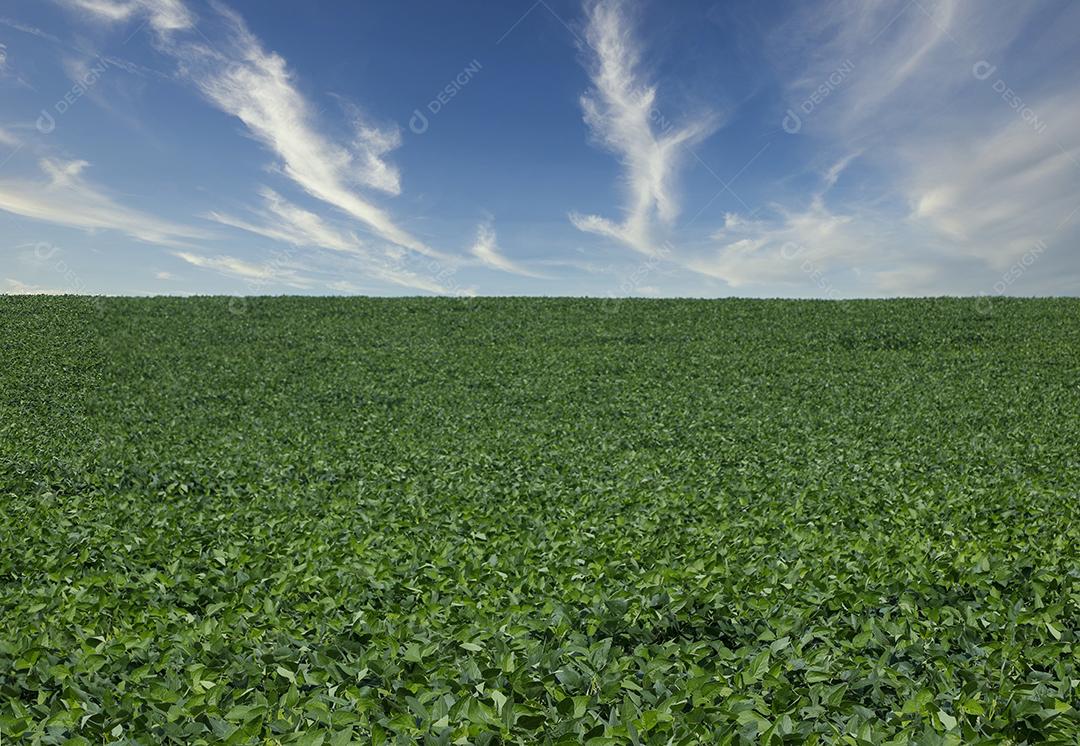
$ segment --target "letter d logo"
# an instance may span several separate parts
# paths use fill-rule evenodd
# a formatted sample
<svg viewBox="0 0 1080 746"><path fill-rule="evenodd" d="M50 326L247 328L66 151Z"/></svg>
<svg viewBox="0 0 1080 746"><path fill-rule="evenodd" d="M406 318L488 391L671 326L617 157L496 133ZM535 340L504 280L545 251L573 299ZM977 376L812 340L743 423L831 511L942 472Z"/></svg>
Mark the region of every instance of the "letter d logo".
<svg viewBox="0 0 1080 746"><path fill-rule="evenodd" d="M789 109L782 123L783 130L790 134L797 134L801 129L802 124L801 119L792 109Z"/></svg>
<svg viewBox="0 0 1080 746"><path fill-rule="evenodd" d="M424 134L427 130L429 126L428 118L418 109L416 109L409 122L409 127L412 132L418 135Z"/></svg>
<svg viewBox="0 0 1080 746"><path fill-rule="evenodd" d="M997 67L992 65L987 60L981 60L974 65L972 71L975 78L981 81L985 80L995 73Z"/></svg>
<svg viewBox="0 0 1080 746"><path fill-rule="evenodd" d="M55 130L56 126L55 120L49 113L49 112L43 109L36 123L36 127L41 134L50 134Z"/></svg>

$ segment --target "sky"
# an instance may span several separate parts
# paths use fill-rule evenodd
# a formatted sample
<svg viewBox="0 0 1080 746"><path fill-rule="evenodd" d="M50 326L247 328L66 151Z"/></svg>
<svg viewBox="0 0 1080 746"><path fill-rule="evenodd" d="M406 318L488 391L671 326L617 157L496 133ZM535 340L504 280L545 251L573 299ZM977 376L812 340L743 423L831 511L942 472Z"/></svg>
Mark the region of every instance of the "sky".
<svg viewBox="0 0 1080 746"><path fill-rule="evenodd" d="M455 0L220 0L0 0L0 293L188 294L537 295L621 297L814 297L1078 295L1080 279L1080 3L1064 0L1011 3L976 0Z"/></svg>

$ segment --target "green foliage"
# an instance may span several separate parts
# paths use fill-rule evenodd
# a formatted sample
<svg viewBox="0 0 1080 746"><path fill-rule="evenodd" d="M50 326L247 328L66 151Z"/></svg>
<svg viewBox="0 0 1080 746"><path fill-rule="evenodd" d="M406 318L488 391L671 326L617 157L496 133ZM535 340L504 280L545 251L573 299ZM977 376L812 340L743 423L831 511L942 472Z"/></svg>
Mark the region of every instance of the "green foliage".
<svg viewBox="0 0 1080 746"><path fill-rule="evenodd" d="M995 301L989 314L973 300L860 302L523 300L157 299L0 298L0 735L3 743L41 744L944 744L1080 743L1078 644L1080 621L1080 301Z"/></svg>

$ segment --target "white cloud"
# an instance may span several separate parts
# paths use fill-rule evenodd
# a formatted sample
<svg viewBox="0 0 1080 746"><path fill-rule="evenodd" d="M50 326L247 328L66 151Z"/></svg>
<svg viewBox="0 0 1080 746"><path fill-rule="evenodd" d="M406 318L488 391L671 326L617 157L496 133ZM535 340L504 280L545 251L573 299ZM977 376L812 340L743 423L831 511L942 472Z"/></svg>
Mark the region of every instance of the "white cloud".
<svg viewBox="0 0 1080 746"><path fill-rule="evenodd" d="M888 266L898 261L893 238L880 217L871 211L859 209L841 213L828 206L826 197L843 172L859 156L857 152L841 158L822 173L822 185L805 208L793 209L773 203L766 217L750 218L735 214L726 214L724 226L713 234L712 240L718 244L716 249L686 261L685 266L698 273L720 279L733 288L781 286L802 295L847 296L868 296L876 291L861 280L838 276L843 273L859 275L863 268L872 269Z"/></svg>
<svg viewBox="0 0 1080 746"><path fill-rule="evenodd" d="M162 220L143 212L117 203L102 189L83 178L83 172L90 165L85 161L66 161L45 158L38 163L47 178L43 181L9 180L0 181L0 209L29 218L86 230L116 230L138 240L150 243L174 246L187 246L185 239L200 239L210 237L204 232L194 228Z"/></svg>
<svg viewBox="0 0 1080 746"><path fill-rule="evenodd" d="M188 252L174 252L174 256L194 266L215 271L225 275L244 280L254 287L270 284L280 284L303 289L311 286L312 282L298 273L295 264L286 260L267 263L254 263L228 255L207 256Z"/></svg>
<svg viewBox="0 0 1080 746"><path fill-rule="evenodd" d="M9 147L17 147L21 144L19 139L16 136L0 127L0 144Z"/></svg>
<svg viewBox="0 0 1080 746"><path fill-rule="evenodd" d="M386 158L402 141L397 127L378 127L353 104L339 98L354 134L348 142L339 142L320 131L313 108L301 92L284 58L265 49L238 14L214 2L213 6L222 21L220 39L211 44L179 32L193 28L194 18L179 0L61 0L96 14L104 21L115 22L146 16L159 33L158 48L178 61L181 72L213 106L243 122L249 134L279 158L279 170L311 196L360 222L376 237L399 249L413 252L444 267L454 262L399 226L389 213L359 192L362 187L394 195L402 193L400 171ZM294 246L318 247L352 255L342 267L382 281L435 293L465 293L438 280L439 273L416 272L391 251L384 256L373 255L354 234L332 226L324 217L294 205L270 189L261 190L264 205L250 219L215 211L206 216L213 221ZM212 257L183 251L181 258L197 266L255 282L310 282L277 263L256 264L225 255Z"/></svg>
<svg viewBox="0 0 1080 746"><path fill-rule="evenodd" d="M411 265L399 259L366 257L362 260L353 254L336 254L337 262L328 260L316 265L299 263L287 251L267 262L255 262L224 254L211 256L180 250L173 255L194 266L244 281L248 287L256 290L275 285L308 290L318 285L341 292L356 287L354 283L342 278L343 273L350 275L361 274L366 278L379 282L438 295L474 295L474 289L457 287L445 283L453 275L441 276L436 269L430 272L423 262L438 261L421 258L418 265Z"/></svg>
<svg viewBox="0 0 1080 746"><path fill-rule="evenodd" d="M594 89L581 98L586 122L598 142L619 157L624 167L629 202L624 220L620 223L595 215L571 214L571 222L580 230L610 237L644 254L653 255L657 252L652 226L655 217L665 224L671 224L679 211L674 180L683 150L711 133L716 128L713 117L700 118L680 129L662 127L658 135L653 121L666 122L656 108L657 88L643 82L639 73L640 52L621 0L598 0L589 6L586 39L592 55L591 77Z"/></svg>
<svg viewBox="0 0 1080 746"><path fill-rule="evenodd" d="M323 256L317 260L324 272L338 278L324 285L329 289L341 292L355 292L356 285L339 277L342 273L360 275L372 280L440 295L470 295L475 291L448 285L446 281L453 278L457 266L436 258L415 256L391 247L379 253L370 249L353 234L343 232L329 225L320 217L291 203L272 190L264 188L261 192L266 208L256 212L260 222L252 222L216 212L206 215L211 220L297 247L328 249L342 254L335 262ZM268 268L252 265L247 268L248 275ZM219 271L225 266L218 262Z"/></svg>
<svg viewBox="0 0 1080 746"><path fill-rule="evenodd" d="M60 294L62 291L51 290L43 288L40 286L29 284L15 278L5 278L5 294L16 295L56 294Z"/></svg>
<svg viewBox="0 0 1080 746"><path fill-rule="evenodd" d="M861 155L861 151L856 151L845 156L829 167L824 174L823 179L826 191L836 185L841 175L855 159Z"/></svg>
<svg viewBox="0 0 1080 746"><path fill-rule="evenodd" d="M1041 133L1018 115L990 132L959 133L939 143L924 143L912 152L909 183L905 186L913 208L913 218L934 228L946 239L952 253L979 257L998 270L1005 268L1039 241L1051 241L1070 228L1069 221L1080 204L1080 104L1071 93L1032 105L1047 125Z"/></svg>
<svg viewBox="0 0 1080 746"><path fill-rule="evenodd" d="M777 216L774 220L751 221L733 216L712 238L719 244L718 249L704 256L688 260L685 265L696 272L720 279L735 288L759 284L776 283L802 287L809 290L820 288L826 271L838 263L847 266L866 260L871 238L869 229L851 216L833 214L818 196L807 209L793 212L781 206L773 206Z"/></svg>
<svg viewBox="0 0 1080 746"><path fill-rule="evenodd" d="M355 235L342 232L331 227L318 215L293 204L271 189L265 188L260 190L266 209L255 212L261 222L255 223L218 212L211 212L206 217L217 222L298 247L315 247L347 252L355 252L363 249L363 244Z"/></svg>
<svg viewBox="0 0 1080 746"><path fill-rule="evenodd" d="M356 165L352 173L358 184L396 195L401 194L401 178L399 169L383 157L399 147L402 141L400 129L396 125L381 127L374 125L355 104L340 96L335 96L344 110L354 130L354 136L351 149Z"/></svg>
<svg viewBox="0 0 1080 746"><path fill-rule="evenodd" d="M787 105L803 118L803 134L840 130L850 137L886 139L934 109L934 102L942 93L967 81L971 63L963 64L965 50L959 45L962 34L982 34L984 23L979 18L991 15L960 0L880 0L870 3L859 0L826 0L816 3L799 5L794 13L773 31L767 47L782 75L786 77ZM904 107L894 106L898 97L904 99Z"/></svg>
<svg viewBox="0 0 1080 746"><path fill-rule="evenodd" d="M1034 14L1051 8L1037 3L1002 4L991 7L969 0L880 0L829 0L803 7L775 31L771 53L782 76L788 76L786 105L803 115L799 137L809 138L819 152L836 152L857 145L861 169L831 210L820 198L808 209L776 208L779 219L764 222L740 235L722 230L717 238L725 242L718 255L696 260L698 269L737 283L768 281L804 283L815 278L798 276L800 262L783 262L779 248L787 240L804 245L807 265L832 278L855 266L863 269L864 293L981 292L991 286L1004 270L1042 240L1052 248L1024 281L1065 262L1066 251L1053 252L1054 240L1064 247L1076 239L1068 218L1080 203L1080 108L1072 92L1075 74L1050 53L1015 54L1013 47ZM1045 28L1074 26L1080 7L1061 7L1056 21ZM845 159L824 175L825 191L832 187L851 160ZM981 63L991 78L976 77L975 65ZM1046 31L1045 47L1054 49L1053 31ZM1044 45L1029 39L1024 49L1041 50Z"/></svg>
<svg viewBox="0 0 1080 746"><path fill-rule="evenodd" d="M8 49L6 44L0 42L0 80L11 80L21 87L32 90L34 90L34 86L22 75L17 64L10 64ZM0 25L13 25L9 23L5 23L6 19L0 19Z"/></svg>
<svg viewBox="0 0 1080 746"><path fill-rule="evenodd" d="M199 43L169 44L169 49L181 62L183 69L207 99L223 111L240 119L252 135L281 158L282 171L313 197L340 209L365 225L384 240L425 255L438 256L437 252L398 226L389 214L356 191L353 186L358 184L372 186L394 193L399 189L395 171L381 159L397 142L393 134L364 125L360 126L352 147L334 142L319 132L314 125L309 105L298 89L284 59L275 53L266 52L238 15L222 9L229 31L226 56Z"/></svg>
<svg viewBox="0 0 1080 746"><path fill-rule="evenodd" d="M9 28L56 43L61 43L59 38L38 28L7 17L0 17L0 24Z"/></svg>
<svg viewBox="0 0 1080 746"><path fill-rule="evenodd" d="M368 294L372 294L372 289L346 280L335 280L325 284L326 289L345 295Z"/></svg>
<svg viewBox="0 0 1080 746"><path fill-rule="evenodd" d="M159 280L165 281L169 281L177 279L175 275L167 271L159 271L155 273L155 278Z"/></svg>
<svg viewBox="0 0 1080 746"><path fill-rule="evenodd" d="M929 296L941 294L937 289L940 278L936 267L925 265L910 265L897 268L878 271L873 274L876 288L887 295L902 295L907 296L916 295Z"/></svg>
<svg viewBox="0 0 1080 746"><path fill-rule="evenodd" d="M311 107L297 87L293 75L283 57L265 50L238 14L222 6L214 5L224 22L225 39L212 47L200 41L182 41L175 32L192 29L195 18L180 0L62 0L111 22L123 21L138 15L147 17L160 36L160 48L179 60L181 69L207 100L224 112L239 119L255 139L281 158L281 171L312 196L349 214L388 242L431 257L441 254L397 225L390 214L359 193L355 186L367 186L392 194L400 193L400 178L395 168L383 158L400 143L400 134L394 129L378 129L352 111L355 136L350 144L337 143L317 129Z"/></svg>
<svg viewBox="0 0 1080 746"><path fill-rule="evenodd" d="M383 156L401 145L400 131L396 129L388 130L380 130L357 120L353 149L358 163L357 178L363 184L396 195L401 194L400 174L397 168L384 160Z"/></svg>
<svg viewBox="0 0 1080 746"><path fill-rule="evenodd" d="M438 272L433 273L419 272L401 266L392 262L388 262L368 268L368 274L374 279L407 288L420 290L437 295L464 296L473 296L477 293L474 288L451 285L439 276Z"/></svg>
<svg viewBox="0 0 1080 746"><path fill-rule="evenodd" d="M489 222L481 224L478 228L476 240L469 252L479 260L480 264L505 272L535 278L543 277L505 256L501 253L497 244L497 236L493 225Z"/></svg>
<svg viewBox="0 0 1080 746"><path fill-rule="evenodd" d="M180 0L58 0L63 4L90 17L106 22L116 22L127 21L137 16L143 16L154 30L160 34L192 28L195 23L195 17Z"/></svg>

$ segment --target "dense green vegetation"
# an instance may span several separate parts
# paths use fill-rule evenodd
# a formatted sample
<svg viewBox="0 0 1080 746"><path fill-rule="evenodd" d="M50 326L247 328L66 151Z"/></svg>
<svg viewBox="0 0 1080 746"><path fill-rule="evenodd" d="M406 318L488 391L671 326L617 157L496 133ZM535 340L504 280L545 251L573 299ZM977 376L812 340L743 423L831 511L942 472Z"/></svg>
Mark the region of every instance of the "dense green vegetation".
<svg viewBox="0 0 1080 746"><path fill-rule="evenodd" d="M942 300L876 302L262 299L4 299L0 298L0 721L2 744L346 744L1079 743L1080 592L1080 301Z"/></svg>

